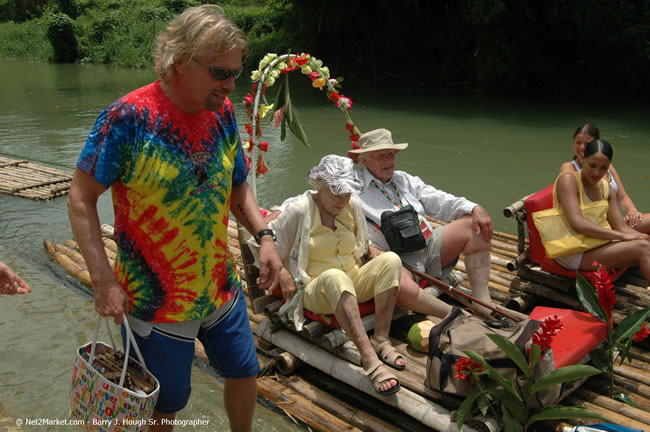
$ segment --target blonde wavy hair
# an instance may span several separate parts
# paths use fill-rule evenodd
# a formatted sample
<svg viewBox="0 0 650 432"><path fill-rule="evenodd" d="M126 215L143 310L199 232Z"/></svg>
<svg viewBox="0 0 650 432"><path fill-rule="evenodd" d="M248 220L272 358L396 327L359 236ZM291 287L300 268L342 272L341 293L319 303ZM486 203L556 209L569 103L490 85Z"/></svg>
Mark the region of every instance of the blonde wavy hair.
<svg viewBox="0 0 650 432"><path fill-rule="evenodd" d="M244 57L249 53L248 41L245 33L227 18L222 8L216 5L202 5L187 9L169 23L166 29L157 36L156 45L153 52L155 71L162 80L173 80L175 76L174 63L179 61L187 63L203 51L209 50L212 55L220 55L237 48L241 50Z"/></svg>

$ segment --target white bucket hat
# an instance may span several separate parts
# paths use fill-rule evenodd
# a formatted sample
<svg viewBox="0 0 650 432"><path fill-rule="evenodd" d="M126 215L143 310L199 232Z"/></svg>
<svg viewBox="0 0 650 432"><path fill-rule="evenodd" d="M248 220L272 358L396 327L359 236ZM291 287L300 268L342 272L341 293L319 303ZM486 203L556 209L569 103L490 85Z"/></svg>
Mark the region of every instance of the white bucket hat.
<svg viewBox="0 0 650 432"><path fill-rule="evenodd" d="M348 151L348 156L357 163L358 154L368 152L382 150L403 150L408 147L408 143L395 144L393 141L391 131L381 128L367 132L360 136L359 142L360 148Z"/></svg>
<svg viewBox="0 0 650 432"><path fill-rule="evenodd" d="M360 194L363 190L363 184L354 171L354 165L351 159L344 157L332 154L323 157L318 166L311 169L307 176L307 180L311 185L316 186L320 180L326 183L330 190L335 195L342 195L347 193Z"/></svg>

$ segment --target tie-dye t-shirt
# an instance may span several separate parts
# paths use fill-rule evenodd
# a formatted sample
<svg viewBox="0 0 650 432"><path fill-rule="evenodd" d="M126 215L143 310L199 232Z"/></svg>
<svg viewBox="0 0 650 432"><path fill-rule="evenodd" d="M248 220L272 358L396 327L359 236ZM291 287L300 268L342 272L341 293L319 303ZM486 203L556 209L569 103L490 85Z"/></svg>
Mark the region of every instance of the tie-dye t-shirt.
<svg viewBox="0 0 650 432"><path fill-rule="evenodd" d="M232 104L227 98L219 112L202 111L193 115L185 114L167 98L157 81L119 99L100 114L76 165L107 188L111 187L115 218L115 240L118 246L115 272L117 279L129 296L131 315L144 321L173 322L200 319L208 315L229 300L241 285L233 260L227 249L227 232L231 187L245 182L248 171L242 150Z"/></svg>

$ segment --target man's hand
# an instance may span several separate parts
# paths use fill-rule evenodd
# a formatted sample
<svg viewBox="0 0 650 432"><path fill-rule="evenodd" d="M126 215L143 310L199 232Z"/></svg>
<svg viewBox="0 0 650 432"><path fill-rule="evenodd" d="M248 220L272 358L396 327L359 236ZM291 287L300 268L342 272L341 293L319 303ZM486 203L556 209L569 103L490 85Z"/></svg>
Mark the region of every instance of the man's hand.
<svg viewBox="0 0 650 432"><path fill-rule="evenodd" d="M115 280L113 282L101 287L95 287L95 309L100 316L107 317L113 317L114 322L118 325L122 323L122 314L128 314L129 310L129 302L128 297L120 285Z"/></svg>
<svg viewBox="0 0 650 432"><path fill-rule="evenodd" d="M273 291L278 285L283 264L279 257L278 253L271 236L263 236L259 242L260 246L259 258L260 268L258 281L258 285L261 289L265 289L269 292Z"/></svg>
<svg viewBox="0 0 650 432"><path fill-rule="evenodd" d="M490 242L493 234L493 224L491 219L486 210L482 206L478 205L472 210L472 228L474 233L481 235L486 242Z"/></svg>

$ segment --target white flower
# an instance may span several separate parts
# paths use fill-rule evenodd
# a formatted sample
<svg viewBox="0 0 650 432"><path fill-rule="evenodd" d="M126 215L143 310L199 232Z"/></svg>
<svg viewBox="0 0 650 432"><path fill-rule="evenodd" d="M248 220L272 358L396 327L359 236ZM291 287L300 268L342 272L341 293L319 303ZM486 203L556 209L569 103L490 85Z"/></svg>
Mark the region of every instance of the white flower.
<svg viewBox="0 0 650 432"><path fill-rule="evenodd" d="M325 66L320 68L320 72L323 74L326 79L329 78L330 75L329 68Z"/></svg>
<svg viewBox="0 0 650 432"><path fill-rule="evenodd" d="M277 64L276 67L279 70L283 70L287 68L288 66L285 62L281 62Z"/></svg>
<svg viewBox="0 0 650 432"><path fill-rule="evenodd" d="M264 56L264 57L260 62L259 67L260 71L266 68L277 56L277 54L273 53L269 53Z"/></svg>
<svg viewBox="0 0 650 432"><path fill-rule="evenodd" d="M274 69L270 71L269 75L274 78L278 78L280 75L280 71L278 69Z"/></svg>
<svg viewBox="0 0 650 432"><path fill-rule="evenodd" d="M301 67L301 72L306 75L309 75L313 72L312 71L311 67L306 64Z"/></svg>
<svg viewBox="0 0 650 432"><path fill-rule="evenodd" d="M338 100L338 104L341 109L349 109L351 105L350 106L350 101L348 98L344 97L340 97Z"/></svg>
<svg viewBox="0 0 650 432"><path fill-rule="evenodd" d="M263 73L259 70L256 70L251 73L251 81L256 82L254 81L258 81L261 78L262 74Z"/></svg>
<svg viewBox="0 0 650 432"><path fill-rule="evenodd" d="M268 76L266 79L264 84L269 87L273 86L275 82L275 77L271 76Z"/></svg>

